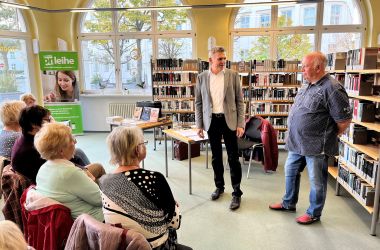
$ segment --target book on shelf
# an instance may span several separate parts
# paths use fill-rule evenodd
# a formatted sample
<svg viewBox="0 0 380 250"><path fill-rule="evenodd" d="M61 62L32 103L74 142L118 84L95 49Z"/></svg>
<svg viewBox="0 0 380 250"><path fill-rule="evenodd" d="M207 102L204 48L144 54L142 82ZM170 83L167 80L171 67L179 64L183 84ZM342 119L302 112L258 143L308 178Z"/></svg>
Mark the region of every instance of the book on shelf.
<svg viewBox="0 0 380 250"><path fill-rule="evenodd" d="M141 116L143 108L141 107L135 107L133 117L134 120L139 120Z"/></svg>
<svg viewBox="0 0 380 250"><path fill-rule="evenodd" d="M378 47L367 47L363 48L350 50L347 53L346 64L346 68L348 69L357 70L372 69L376 69L378 57L379 49Z"/></svg>
<svg viewBox="0 0 380 250"><path fill-rule="evenodd" d="M332 61L331 70L345 70L346 68L346 59L347 53L345 52L335 52L337 53L333 53Z"/></svg>
<svg viewBox="0 0 380 250"><path fill-rule="evenodd" d="M150 116L149 121L152 122L156 122L158 121L160 109L158 108L150 108Z"/></svg>

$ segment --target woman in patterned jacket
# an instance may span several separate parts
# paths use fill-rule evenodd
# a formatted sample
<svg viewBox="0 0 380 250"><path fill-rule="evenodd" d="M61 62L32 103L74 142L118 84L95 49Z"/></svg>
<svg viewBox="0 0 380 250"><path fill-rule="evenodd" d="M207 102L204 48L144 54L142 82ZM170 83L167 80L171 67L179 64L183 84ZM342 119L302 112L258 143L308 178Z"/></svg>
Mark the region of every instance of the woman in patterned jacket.
<svg viewBox="0 0 380 250"><path fill-rule="evenodd" d="M154 249L179 249L176 239L176 234L175 229L178 229L180 224L180 217L178 207L170 188L164 176L160 173L140 168L140 162L146 158L146 147L144 141L142 130L137 127L118 127L112 131L107 138L107 142L111 155L111 163L118 166L113 173L105 175L99 181L102 194L103 210L105 222L114 224L121 223L124 228L134 229L143 234Z"/></svg>

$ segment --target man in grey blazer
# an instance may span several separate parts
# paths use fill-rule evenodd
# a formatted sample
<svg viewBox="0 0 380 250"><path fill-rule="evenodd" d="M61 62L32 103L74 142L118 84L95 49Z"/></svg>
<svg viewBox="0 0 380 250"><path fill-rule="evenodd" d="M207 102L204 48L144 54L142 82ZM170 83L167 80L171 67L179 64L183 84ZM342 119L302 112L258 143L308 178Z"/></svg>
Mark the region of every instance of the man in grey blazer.
<svg viewBox="0 0 380 250"><path fill-rule="evenodd" d="M197 83L195 91L195 110L196 124L198 131L198 135L203 138L204 137L203 130L207 131L211 147L212 155L212 164L214 172L214 181L217 189L211 195L212 200L217 200L224 191L224 173L222 149L222 137L227 151L231 177L231 181L233 189L232 198L230 209L234 210L240 207L241 198L242 192L240 188L242 173L238 155L237 137L241 137L244 133L244 108L242 92L238 73L225 68L226 58L225 49L222 47L215 47L210 50L209 57L210 69L198 75Z"/></svg>

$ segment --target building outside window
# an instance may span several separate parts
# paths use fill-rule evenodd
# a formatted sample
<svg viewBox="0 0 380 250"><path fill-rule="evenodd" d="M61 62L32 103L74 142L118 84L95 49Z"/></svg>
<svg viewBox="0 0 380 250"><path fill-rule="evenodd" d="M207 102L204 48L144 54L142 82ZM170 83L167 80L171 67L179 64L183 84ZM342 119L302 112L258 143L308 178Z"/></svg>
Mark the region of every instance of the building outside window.
<svg viewBox="0 0 380 250"><path fill-rule="evenodd" d="M29 71L28 56L30 49L28 45L30 45L30 38L27 32L23 17L20 11L16 8L0 5L0 103L6 100L11 100L18 99L21 94L31 91Z"/></svg>
<svg viewBox="0 0 380 250"><path fill-rule="evenodd" d="M107 12L101 11L84 14L80 23L80 32L79 36L82 78L84 85L84 90L88 93L106 92L111 93L122 93L151 95L151 59L160 58L176 58L191 59L195 57L194 46L195 33L192 29L191 18L186 10L163 10L159 11L145 10L137 11L121 11ZM119 0L95 0L90 7L99 8L120 7L172 6L182 4L177 0L139 0L135 1Z"/></svg>
<svg viewBox="0 0 380 250"><path fill-rule="evenodd" d="M302 3L290 5L256 6L244 7L237 9L232 20L233 24L231 32L233 61L260 59L258 60L268 59L279 60L277 59L300 60L306 54L315 50L319 50L325 53L344 52L350 49L361 48L365 30L360 0L325 0L317 3ZM254 18L257 14L270 13L276 17L274 18L269 15L269 25L265 28L259 25L252 25L243 29L240 26L237 21L241 16L243 12L245 16L249 13ZM323 18L317 20L319 10L323 10ZM253 2L252 0L248 0L244 2Z"/></svg>

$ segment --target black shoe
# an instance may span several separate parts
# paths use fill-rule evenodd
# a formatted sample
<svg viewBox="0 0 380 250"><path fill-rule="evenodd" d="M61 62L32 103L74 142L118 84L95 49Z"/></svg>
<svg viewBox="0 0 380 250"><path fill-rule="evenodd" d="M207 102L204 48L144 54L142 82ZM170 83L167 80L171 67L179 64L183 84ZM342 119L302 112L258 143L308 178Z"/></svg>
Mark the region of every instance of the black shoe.
<svg viewBox="0 0 380 250"><path fill-rule="evenodd" d="M224 189L219 188L215 188L217 189L211 194L211 199L214 200L218 199L220 196L220 195L224 193Z"/></svg>
<svg viewBox="0 0 380 250"><path fill-rule="evenodd" d="M241 197L239 197L233 196L230 206L231 211L232 210L235 210L239 208L240 206L241 201Z"/></svg>

